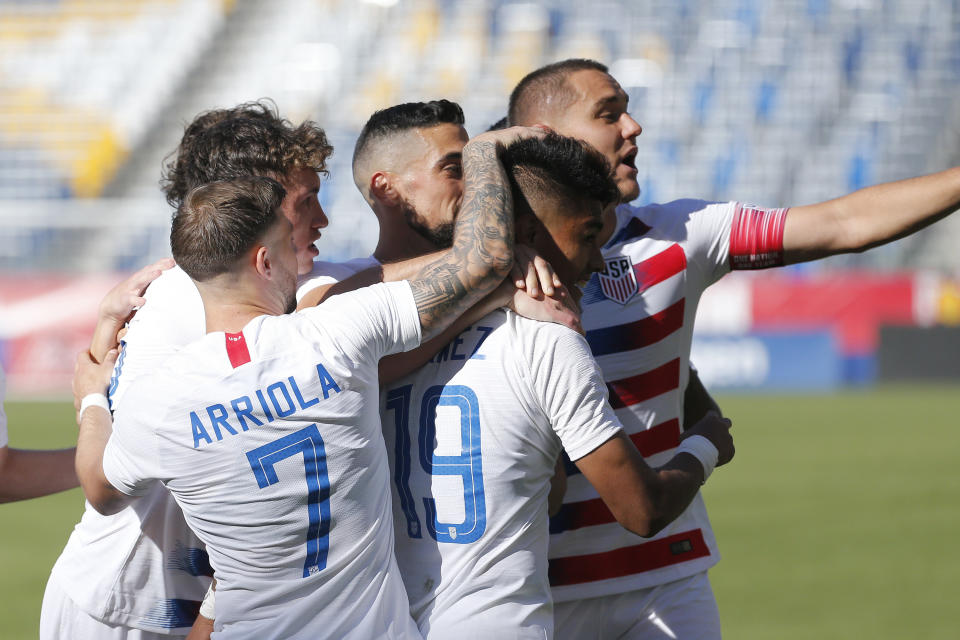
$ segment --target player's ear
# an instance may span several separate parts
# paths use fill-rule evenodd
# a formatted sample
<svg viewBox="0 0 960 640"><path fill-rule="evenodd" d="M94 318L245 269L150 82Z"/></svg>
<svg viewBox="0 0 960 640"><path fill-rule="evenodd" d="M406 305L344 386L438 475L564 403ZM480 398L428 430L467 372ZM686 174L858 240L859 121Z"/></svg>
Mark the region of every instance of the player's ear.
<svg viewBox="0 0 960 640"><path fill-rule="evenodd" d="M394 184L395 176L391 173L384 171L377 171L370 177L370 193L375 199L391 205L399 204L400 196Z"/></svg>
<svg viewBox="0 0 960 640"><path fill-rule="evenodd" d="M260 277L265 278L270 278L272 266L266 245L257 245L252 251L251 259L254 267Z"/></svg>

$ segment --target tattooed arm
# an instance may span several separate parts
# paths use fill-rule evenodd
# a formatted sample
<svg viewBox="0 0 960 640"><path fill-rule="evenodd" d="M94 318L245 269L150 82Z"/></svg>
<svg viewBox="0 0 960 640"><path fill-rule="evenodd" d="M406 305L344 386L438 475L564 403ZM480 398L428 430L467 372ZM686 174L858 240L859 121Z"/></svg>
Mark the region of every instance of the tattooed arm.
<svg viewBox="0 0 960 640"><path fill-rule="evenodd" d="M513 259L513 206L509 180L499 158L503 145L518 138L544 134L540 129L516 127L510 129L482 134L472 139L463 149L463 165L465 185L463 200L456 222L452 247L420 270L410 281L419 313L424 341L436 336L465 311L496 288L510 271Z"/></svg>

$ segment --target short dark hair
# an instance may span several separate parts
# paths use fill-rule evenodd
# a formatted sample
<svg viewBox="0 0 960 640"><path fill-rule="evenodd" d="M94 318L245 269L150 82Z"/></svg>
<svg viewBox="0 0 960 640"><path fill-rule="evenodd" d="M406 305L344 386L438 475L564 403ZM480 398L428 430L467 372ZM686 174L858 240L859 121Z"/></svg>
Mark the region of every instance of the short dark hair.
<svg viewBox="0 0 960 640"><path fill-rule="evenodd" d="M191 189L206 183L252 175L270 177L282 182L293 169L308 168L325 175L327 160L333 151L323 129L310 120L295 126L279 116L275 104L266 100L241 104L233 108L208 111L199 115L186 127L179 146L166 160L161 180L161 187L169 204L177 208Z"/></svg>
<svg viewBox="0 0 960 640"><path fill-rule="evenodd" d="M609 164L602 154L584 142L549 131L543 138L523 138L507 146L502 154L502 162L510 178L516 211L521 213L529 206L526 201L532 198L562 198L580 202L587 200L599 202L603 207L620 200L620 195Z"/></svg>
<svg viewBox="0 0 960 640"><path fill-rule="evenodd" d="M386 136L412 129L428 128L446 123L464 126L465 120L460 104L444 99L434 101L405 103L389 107L375 112L364 125L355 146L352 165L356 168L358 162L366 152L371 142Z"/></svg>
<svg viewBox="0 0 960 640"><path fill-rule="evenodd" d="M231 270L278 219L277 211L287 191L274 179L258 176L247 176L228 180L216 181L194 188L187 194L173 218L170 239L173 257L181 268L195 281L204 281Z"/></svg>
<svg viewBox="0 0 960 640"><path fill-rule="evenodd" d="M509 125L507 116L504 116L491 125L486 131L493 131L502 130L507 128L511 125Z"/></svg>
<svg viewBox="0 0 960 640"><path fill-rule="evenodd" d="M607 65L588 59L575 58L559 61L542 67L526 75L511 92L508 109L508 120L510 125L527 124L535 124L533 115L539 107L547 104L547 97L551 98L549 103L551 109L565 109L572 101L574 97L567 84L568 76L577 71L592 70L609 73Z"/></svg>

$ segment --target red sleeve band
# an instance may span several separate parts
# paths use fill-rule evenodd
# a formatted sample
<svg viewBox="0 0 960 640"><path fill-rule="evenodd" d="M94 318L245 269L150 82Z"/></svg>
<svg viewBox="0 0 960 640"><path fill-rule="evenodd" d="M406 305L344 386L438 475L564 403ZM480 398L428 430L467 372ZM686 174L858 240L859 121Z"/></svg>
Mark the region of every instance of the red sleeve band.
<svg viewBox="0 0 960 640"><path fill-rule="evenodd" d="M787 208L769 209L756 208L749 205L738 204L734 216L730 234L729 251L731 269L738 270L758 269L783 265L783 237Z"/></svg>

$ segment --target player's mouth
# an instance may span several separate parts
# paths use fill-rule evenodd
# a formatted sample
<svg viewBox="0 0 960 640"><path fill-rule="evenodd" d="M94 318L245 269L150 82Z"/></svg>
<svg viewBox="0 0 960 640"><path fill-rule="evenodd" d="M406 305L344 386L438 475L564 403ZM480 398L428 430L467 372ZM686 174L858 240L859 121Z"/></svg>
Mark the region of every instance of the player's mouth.
<svg viewBox="0 0 960 640"><path fill-rule="evenodd" d="M628 169L634 173L637 173L636 161L636 157L638 153L638 149L634 147L621 159L620 164L625 165Z"/></svg>

